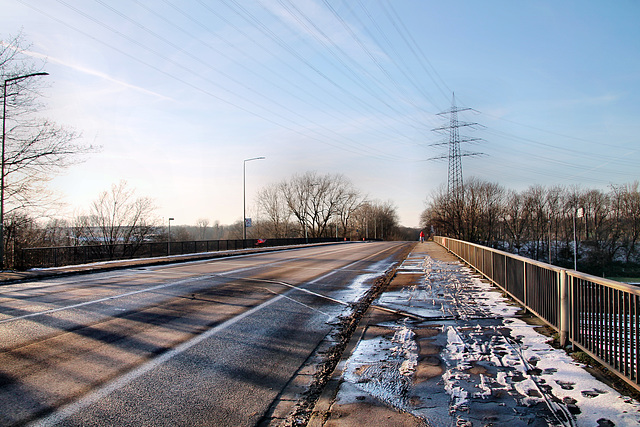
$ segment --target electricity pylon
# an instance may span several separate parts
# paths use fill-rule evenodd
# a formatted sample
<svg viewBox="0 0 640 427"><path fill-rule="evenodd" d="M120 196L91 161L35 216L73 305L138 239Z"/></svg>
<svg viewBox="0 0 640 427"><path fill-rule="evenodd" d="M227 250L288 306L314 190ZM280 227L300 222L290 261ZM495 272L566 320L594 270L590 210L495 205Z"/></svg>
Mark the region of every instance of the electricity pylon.
<svg viewBox="0 0 640 427"><path fill-rule="evenodd" d="M444 155L433 158L429 160L444 159L448 159L448 174L447 191L448 197L457 200L462 196L463 190L462 157L475 156L481 155L482 153L461 152L460 145L463 142L472 142L482 140L479 138L460 138L459 131L459 127L467 127L480 126L476 123L462 122L458 122L458 113L462 111L472 110L469 108L457 108L455 102L455 94L453 94L451 109L437 114L441 116L449 115L449 124L432 130L438 132L449 130L449 138L448 142L432 144L434 146L448 145L448 155Z"/></svg>

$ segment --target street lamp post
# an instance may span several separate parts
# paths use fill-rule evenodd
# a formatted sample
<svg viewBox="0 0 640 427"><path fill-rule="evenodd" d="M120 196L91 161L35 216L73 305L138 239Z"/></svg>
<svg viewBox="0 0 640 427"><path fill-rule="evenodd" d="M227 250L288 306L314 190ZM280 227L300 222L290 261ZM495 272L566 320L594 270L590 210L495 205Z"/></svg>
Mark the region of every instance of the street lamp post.
<svg viewBox="0 0 640 427"><path fill-rule="evenodd" d="M246 219L247 221L246 214L246 162L250 161L257 160L265 159L265 157L254 157L256 158L245 159L243 162L243 246L246 239Z"/></svg>
<svg viewBox="0 0 640 427"><path fill-rule="evenodd" d="M574 211L573 222L574 246L574 270L578 271L577 270L577 246L576 225L576 218L582 218L584 215L584 209L582 208L578 208Z"/></svg>
<svg viewBox="0 0 640 427"><path fill-rule="evenodd" d="M0 269L4 269L5 264L4 261L4 205L5 175L5 153L6 121L6 109L7 87L8 83L36 76L43 76L49 74L45 72L38 72L6 79L4 80L3 87L3 105L2 128L1 168L0 175Z"/></svg>
<svg viewBox="0 0 640 427"><path fill-rule="evenodd" d="M169 217L171 218L168 218L168 239L167 254L168 256L172 253L170 251L171 239L171 221L175 219L173 217Z"/></svg>

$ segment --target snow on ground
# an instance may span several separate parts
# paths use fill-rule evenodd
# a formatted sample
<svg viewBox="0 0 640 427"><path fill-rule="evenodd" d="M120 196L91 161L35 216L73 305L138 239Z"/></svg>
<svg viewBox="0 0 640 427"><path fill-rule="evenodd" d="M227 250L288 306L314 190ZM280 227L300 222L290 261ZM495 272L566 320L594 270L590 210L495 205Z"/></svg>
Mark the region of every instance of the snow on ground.
<svg viewBox="0 0 640 427"><path fill-rule="evenodd" d="M343 367L344 384L335 400L339 404L353 403L362 391L395 408L406 411L437 425L443 422L460 425L530 425L621 426L640 425L640 403L622 395L596 379L564 352L547 344L549 338L536 332L535 328L517 317L520 308L509 301L491 285L475 277L471 271L458 263L435 260L426 255L413 253L398 269L398 275L413 274L417 277L413 284L384 293L375 304L422 317L426 321L415 321L406 317L369 326L369 333L360 341ZM430 354L427 349L438 349Z"/></svg>
<svg viewBox="0 0 640 427"><path fill-rule="evenodd" d="M605 419L611 420L616 426L640 425L640 403L623 395L595 378L582 365L573 360L565 351L556 349L549 344L549 338L537 332L534 327L515 317L514 306L510 305L507 300L489 284L476 277L471 277L471 271L465 268L463 274L483 292L481 297L494 315L505 317L504 323L509 331L508 336L505 332L496 331L497 342L506 347L507 353L501 357L493 353L492 362L498 365L515 367L526 380L512 383L517 391L522 395L527 396L526 403L532 406L539 403L545 403L545 393L560 400L566 407L579 408L580 414L574 414L577 426L599 426L598 420ZM509 387L503 376L500 386ZM556 405L549 403L557 410L561 405ZM511 310L510 315L504 315Z"/></svg>

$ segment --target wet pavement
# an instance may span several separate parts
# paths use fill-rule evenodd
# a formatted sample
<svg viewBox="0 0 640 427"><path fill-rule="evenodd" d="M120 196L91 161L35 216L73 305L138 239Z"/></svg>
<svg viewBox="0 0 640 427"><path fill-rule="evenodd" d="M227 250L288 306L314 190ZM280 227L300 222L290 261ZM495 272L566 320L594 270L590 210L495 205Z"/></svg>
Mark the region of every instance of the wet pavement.
<svg viewBox="0 0 640 427"><path fill-rule="evenodd" d="M316 406L309 425L314 427L379 425L392 426L617 426L640 425L640 403L617 392L593 377L564 351L550 346L549 329L508 300L494 287L481 279L434 242L417 245L398 270L396 276L386 290L374 303L361 323L332 378Z"/></svg>

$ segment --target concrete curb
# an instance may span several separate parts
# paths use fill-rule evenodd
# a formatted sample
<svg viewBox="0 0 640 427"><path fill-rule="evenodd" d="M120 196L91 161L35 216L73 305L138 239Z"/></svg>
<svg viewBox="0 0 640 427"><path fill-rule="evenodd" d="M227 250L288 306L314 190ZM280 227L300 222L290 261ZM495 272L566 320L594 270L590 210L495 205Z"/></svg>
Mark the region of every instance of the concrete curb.
<svg viewBox="0 0 640 427"><path fill-rule="evenodd" d="M342 381L343 372L347 361L360 340L361 340L369 324L363 319L358 326L347 346L344 351L342 356L323 391L320 397L317 401L314 407L313 413L306 427L322 427L325 423L338 392Z"/></svg>

